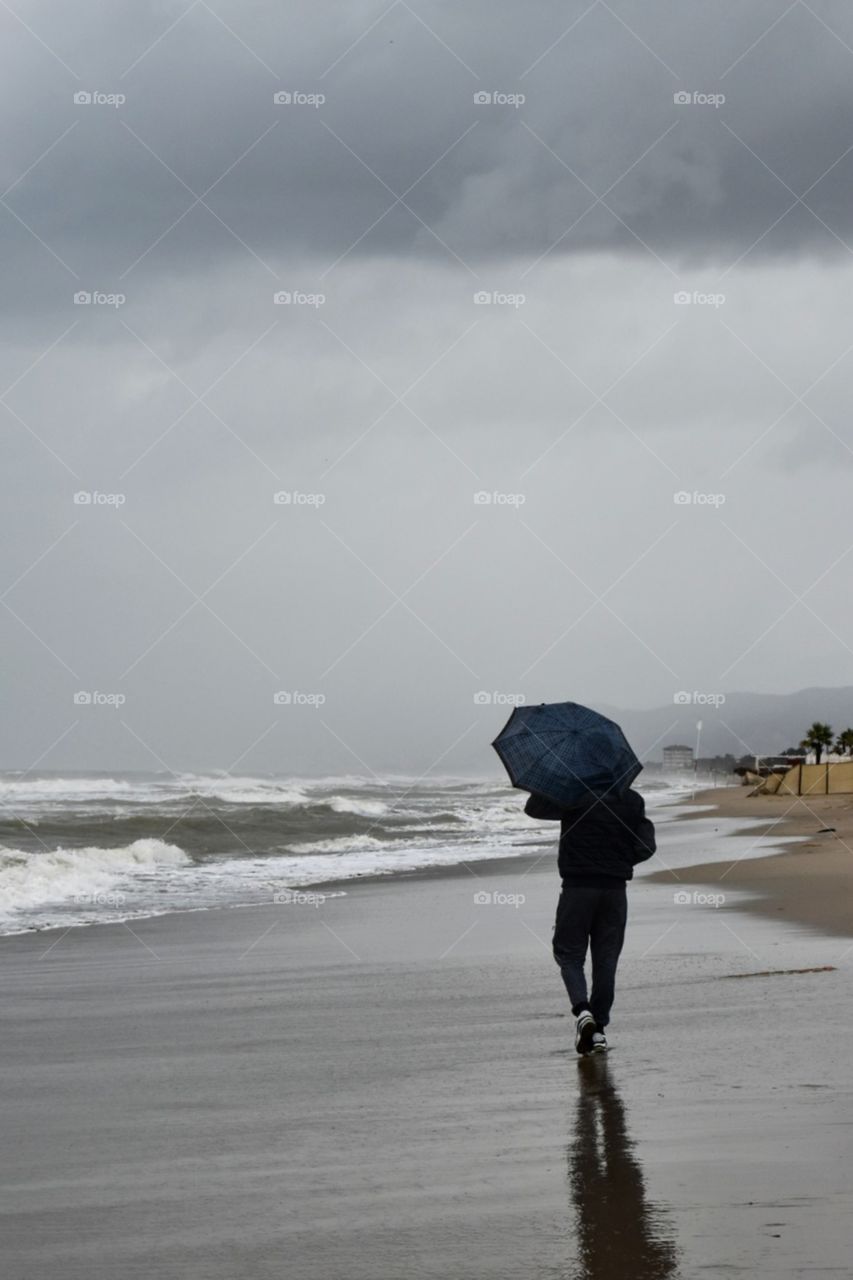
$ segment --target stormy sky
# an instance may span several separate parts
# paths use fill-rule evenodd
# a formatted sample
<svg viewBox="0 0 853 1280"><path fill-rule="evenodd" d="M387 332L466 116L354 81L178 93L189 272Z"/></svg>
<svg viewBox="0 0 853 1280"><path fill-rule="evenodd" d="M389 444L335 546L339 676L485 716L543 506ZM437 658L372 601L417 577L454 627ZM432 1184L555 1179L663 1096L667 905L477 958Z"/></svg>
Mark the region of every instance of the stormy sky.
<svg viewBox="0 0 853 1280"><path fill-rule="evenodd" d="M493 771L489 744L515 697L641 708L672 702L678 691L785 691L851 682L850 495L853 476L853 12L843 0L521 3L274 3L10 2L2 5L2 365L4 698L2 768L118 768L347 773Z"/></svg>

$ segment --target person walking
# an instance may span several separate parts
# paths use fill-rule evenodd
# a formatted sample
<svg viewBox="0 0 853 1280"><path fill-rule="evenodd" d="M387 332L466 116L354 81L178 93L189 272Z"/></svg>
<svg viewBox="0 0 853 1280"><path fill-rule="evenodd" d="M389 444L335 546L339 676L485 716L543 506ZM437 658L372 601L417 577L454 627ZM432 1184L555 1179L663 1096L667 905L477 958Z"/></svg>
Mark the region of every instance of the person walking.
<svg viewBox="0 0 853 1280"><path fill-rule="evenodd" d="M645 815L644 799L637 791L598 795L590 791L579 804L565 808L533 792L525 803L525 812L534 819L561 821L558 866L562 882L553 936L553 955L560 969L576 1020L575 1047L580 1055L607 1050L606 1032L614 999L616 970L624 939L627 914L626 883L633 878L634 867L652 856L656 849L654 825ZM588 994L585 964L588 949L591 955L592 985Z"/></svg>

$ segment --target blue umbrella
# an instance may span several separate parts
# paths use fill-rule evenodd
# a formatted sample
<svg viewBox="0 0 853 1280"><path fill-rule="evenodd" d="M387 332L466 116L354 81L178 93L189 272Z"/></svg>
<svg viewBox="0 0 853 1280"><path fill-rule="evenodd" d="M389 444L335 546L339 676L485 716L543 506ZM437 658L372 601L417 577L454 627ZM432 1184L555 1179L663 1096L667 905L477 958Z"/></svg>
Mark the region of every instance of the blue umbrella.
<svg viewBox="0 0 853 1280"><path fill-rule="evenodd" d="M591 794L617 796L628 789L643 767L617 724L589 708L571 702L516 707L506 724L492 744L506 768L513 786L543 796L564 807L572 807L589 798Z"/></svg>

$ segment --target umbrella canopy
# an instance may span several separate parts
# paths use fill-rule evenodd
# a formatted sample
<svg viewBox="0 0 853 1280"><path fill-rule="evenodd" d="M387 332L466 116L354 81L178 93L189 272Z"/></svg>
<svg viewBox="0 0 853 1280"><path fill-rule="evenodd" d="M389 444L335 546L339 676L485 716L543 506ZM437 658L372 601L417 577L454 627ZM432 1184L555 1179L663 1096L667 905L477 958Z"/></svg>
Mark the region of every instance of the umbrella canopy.
<svg viewBox="0 0 853 1280"><path fill-rule="evenodd" d="M572 807L589 798L590 794L616 796L628 789L643 768L617 724L589 708L571 702L516 707L493 744L506 769L514 787L544 796L565 807Z"/></svg>

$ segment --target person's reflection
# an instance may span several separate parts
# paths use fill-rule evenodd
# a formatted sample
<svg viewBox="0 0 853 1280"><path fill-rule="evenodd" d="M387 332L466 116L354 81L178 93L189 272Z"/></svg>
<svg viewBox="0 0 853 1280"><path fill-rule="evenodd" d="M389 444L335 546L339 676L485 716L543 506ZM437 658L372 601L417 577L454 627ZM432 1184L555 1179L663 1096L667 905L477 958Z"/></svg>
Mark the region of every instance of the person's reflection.
<svg viewBox="0 0 853 1280"><path fill-rule="evenodd" d="M633 1143L628 1136L623 1105L610 1075L606 1057L589 1057L579 1062L579 1088L574 1136L568 1147L568 1174L572 1206L575 1211L580 1280L663 1280L677 1273L678 1251L669 1231L665 1213L646 1200L642 1170L633 1153Z"/></svg>

